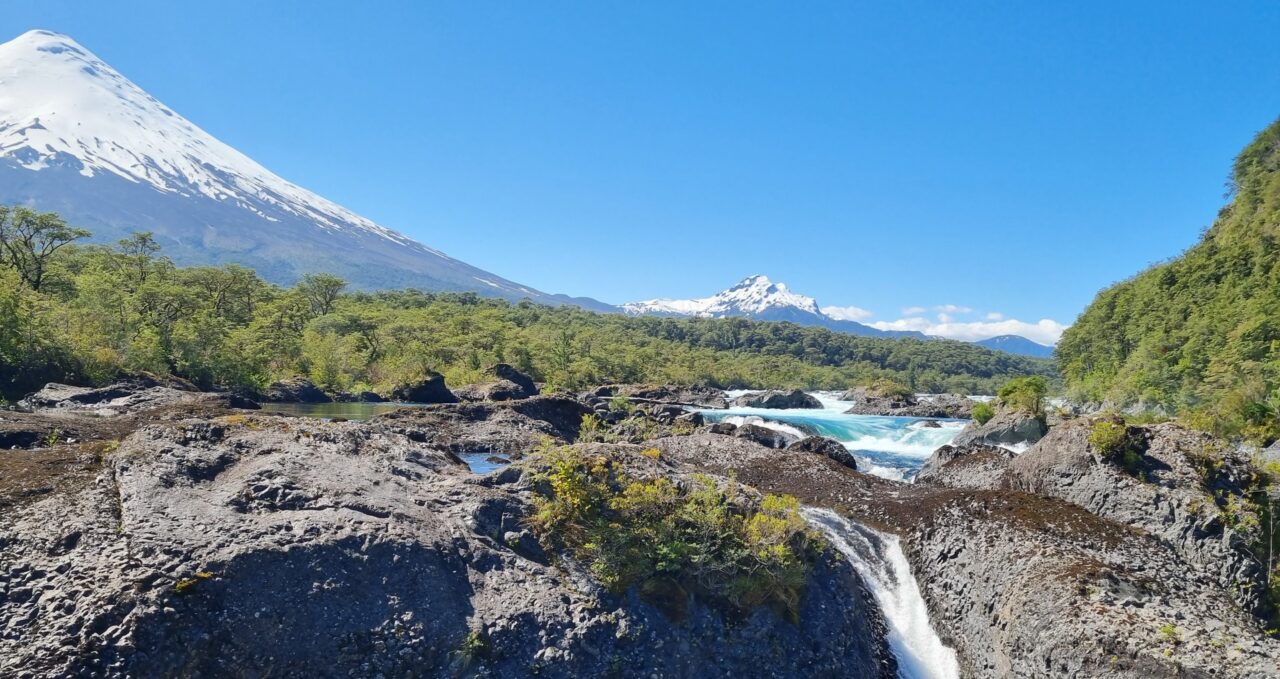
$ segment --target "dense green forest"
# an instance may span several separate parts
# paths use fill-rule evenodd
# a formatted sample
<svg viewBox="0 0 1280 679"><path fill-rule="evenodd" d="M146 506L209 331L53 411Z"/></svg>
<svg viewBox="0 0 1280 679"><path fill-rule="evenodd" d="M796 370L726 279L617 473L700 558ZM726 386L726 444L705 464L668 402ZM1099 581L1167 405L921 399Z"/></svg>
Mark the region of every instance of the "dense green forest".
<svg viewBox="0 0 1280 679"><path fill-rule="evenodd" d="M147 233L107 247L78 245L87 233L70 228L55 216L13 207L0 211L0 389L9 399L52 381L99 384L129 370L182 376L205 388L259 387L283 376L306 375L329 390L370 389L383 392L437 370L453 385L484 380L483 369L496 362L509 362L556 387L570 388L609 382L702 382L727 387L843 388L876 377L890 377L920 390L990 393L1010 376L1053 373L1050 362L994 352L963 342L853 337L818 328L736 319L638 318L483 298L471 293L345 292L343 280L315 274L286 289L271 285L243 266L178 267L164 257Z"/></svg>
<svg viewBox="0 0 1280 679"><path fill-rule="evenodd" d="M1061 340L1056 354L1071 396L1085 400L1158 406L1181 412L1210 429L1257 438L1274 438L1280 383L1280 124L1279 120L1260 133L1235 160L1231 180L1231 199L1200 242L1178 258L1151 268L1100 293Z"/></svg>

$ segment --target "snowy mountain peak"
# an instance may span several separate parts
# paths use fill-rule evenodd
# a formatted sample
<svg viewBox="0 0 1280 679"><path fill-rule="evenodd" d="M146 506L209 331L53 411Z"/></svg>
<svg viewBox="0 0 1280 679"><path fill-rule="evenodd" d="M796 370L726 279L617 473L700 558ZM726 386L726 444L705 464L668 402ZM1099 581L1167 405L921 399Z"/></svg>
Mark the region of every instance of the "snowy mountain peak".
<svg viewBox="0 0 1280 679"><path fill-rule="evenodd" d="M69 36L34 29L0 46L0 204L22 204L59 213L70 222L90 230L99 242L109 242L137 231L151 231L169 255L182 264L236 263L251 267L271 281L288 285L307 272L333 272L360 288L414 287L425 290L469 291L516 300L527 298L553 304L568 302L604 311L614 308L592 300L549 295L466 264L374 222L278 176L244 154L222 142L157 100Z"/></svg>
<svg viewBox="0 0 1280 679"><path fill-rule="evenodd" d="M37 171L56 166L71 166L87 178L106 173L182 196L196 194L251 210L270 221L279 221L281 212L306 219L325 229L357 228L398 243L411 243L405 236L384 228L281 178L169 109L67 35L34 29L0 46L0 154L26 169Z"/></svg>
<svg viewBox="0 0 1280 679"><path fill-rule="evenodd" d="M622 305L625 312L632 314L653 314L707 317L751 316L790 310L805 314L820 314L816 301L810 297L790 292L785 284L772 282L766 275L752 275L726 290L709 297L687 300L656 299Z"/></svg>

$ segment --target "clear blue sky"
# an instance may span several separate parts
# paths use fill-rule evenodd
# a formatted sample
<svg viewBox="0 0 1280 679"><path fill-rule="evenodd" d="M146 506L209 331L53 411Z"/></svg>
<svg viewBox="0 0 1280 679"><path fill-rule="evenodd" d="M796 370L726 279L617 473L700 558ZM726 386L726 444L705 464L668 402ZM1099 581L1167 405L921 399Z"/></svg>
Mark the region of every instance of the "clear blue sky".
<svg viewBox="0 0 1280 679"><path fill-rule="evenodd" d="M1190 246L1220 207L1230 161L1253 134L1280 115L1280 5L1273 1L1193 2L564 3L140 2L106 3L9 0L0 7L3 40L35 27L67 33L178 112L285 177L472 264L539 288L619 302L645 297L707 295L750 273L765 273L829 305L857 305L891 321L906 307L951 304L1028 320L1071 321L1099 288Z"/></svg>

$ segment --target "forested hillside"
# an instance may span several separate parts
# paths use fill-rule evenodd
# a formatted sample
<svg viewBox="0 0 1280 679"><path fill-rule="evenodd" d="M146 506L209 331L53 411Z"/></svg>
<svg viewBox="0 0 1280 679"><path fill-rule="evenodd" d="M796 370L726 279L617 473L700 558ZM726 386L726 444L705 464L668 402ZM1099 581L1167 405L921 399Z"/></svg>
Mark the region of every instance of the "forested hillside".
<svg viewBox="0 0 1280 679"><path fill-rule="evenodd" d="M1280 220L1280 120L1261 132L1239 155L1232 170L1232 199L1200 242L1177 259L1153 267L1100 293L1064 336L1057 349L1058 362L1072 394L1083 399L1164 406L1184 412L1229 433L1253 433L1264 437L1276 427L1277 388L1280 384Z"/></svg>
<svg viewBox="0 0 1280 679"><path fill-rule="evenodd" d="M871 339L789 324L729 319L636 318L483 298L473 294L430 294L411 290L373 293L344 293L344 282L331 276L310 276L288 290L264 282L253 271L237 266L181 268L173 265L145 233L109 247L80 247L75 243L84 236L54 217L19 209L4 210L0 228L4 267L0 267L0 390L11 399L48 381L103 382L126 370L182 375L203 387L257 387L280 377L305 374L326 388L387 390L434 369L455 385L482 380L484 368L497 361L509 362L554 386L571 387L611 382L707 382L721 386L841 388L874 377L892 377L919 390L989 393L1010 376L1053 373L1049 362L995 352L962 342Z"/></svg>

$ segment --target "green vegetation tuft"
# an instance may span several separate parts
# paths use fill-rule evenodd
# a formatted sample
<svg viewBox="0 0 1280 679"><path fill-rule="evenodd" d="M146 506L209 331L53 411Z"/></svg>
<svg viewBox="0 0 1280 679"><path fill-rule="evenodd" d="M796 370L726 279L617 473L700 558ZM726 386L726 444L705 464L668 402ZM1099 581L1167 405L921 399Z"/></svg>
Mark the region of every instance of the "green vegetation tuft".
<svg viewBox="0 0 1280 679"><path fill-rule="evenodd" d="M979 402L973 407L971 415L973 419L980 425L986 424L995 416L995 408L986 402Z"/></svg>
<svg viewBox="0 0 1280 679"><path fill-rule="evenodd" d="M1013 379L1001 386L997 393L997 397L1001 405L1019 411L1034 415L1044 415L1043 401L1048 389L1047 380L1041 376L1028 376Z"/></svg>
<svg viewBox="0 0 1280 679"><path fill-rule="evenodd" d="M615 592L632 589L677 620L683 616L690 595L704 598L708 603L743 613L764 604L795 619L811 564L822 551L823 541L805 524L795 497L766 495L755 507L736 484L721 488L710 477L698 476L675 482L662 477L645 480L628 475L614 456L585 453L579 446L543 449L534 462L542 470L535 476L543 490L530 523L545 545L571 553L586 564L600 581ZM642 456L658 459L646 450Z"/></svg>
<svg viewBox="0 0 1280 679"><path fill-rule="evenodd" d="M1139 477L1143 472L1143 453L1141 443L1123 420L1113 420L1103 419L1094 423L1089 438L1089 444L1098 454L1118 465L1132 476Z"/></svg>
<svg viewBox="0 0 1280 679"><path fill-rule="evenodd" d="M914 391L907 386L900 383L894 380L885 378L878 378L871 381L867 386L867 390L871 395L883 398L888 398L898 400L905 400L914 396Z"/></svg>

